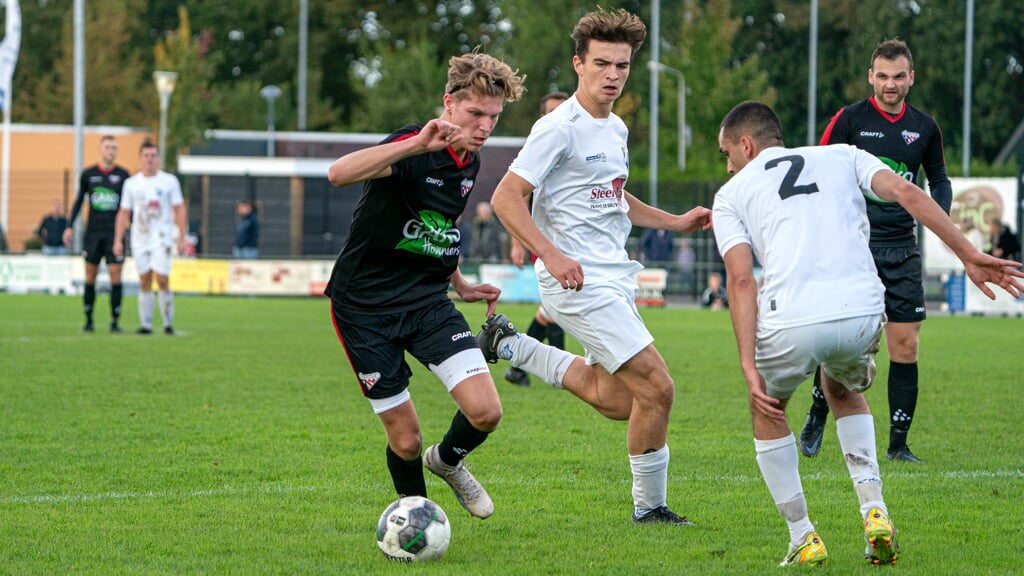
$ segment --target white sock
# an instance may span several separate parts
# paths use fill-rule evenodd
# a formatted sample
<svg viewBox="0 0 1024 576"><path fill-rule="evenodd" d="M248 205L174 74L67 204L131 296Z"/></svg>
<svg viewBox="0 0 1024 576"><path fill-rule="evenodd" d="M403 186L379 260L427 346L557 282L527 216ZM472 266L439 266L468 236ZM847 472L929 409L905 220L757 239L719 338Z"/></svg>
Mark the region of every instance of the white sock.
<svg viewBox="0 0 1024 576"><path fill-rule="evenodd" d="M512 366L533 374L556 388L564 388L562 381L576 355L552 346L544 344L527 335L518 333L513 336L506 337L499 342L498 351L499 357L508 360Z"/></svg>
<svg viewBox="0 0 1024 576"><path fill-rule="evenodd" d="M162 290L158 292L159 306L163 322L164 328L173 326L174 305L173 294L168 290Z"/></svg>
<svg viewBox="0 0 1024 576"><path fill-rule="evenodd" d="M882 495L882 485L877 458L873 417L869 414L857 414L837 419L836 423L837 434L844 456L860 505L861 516L864 517L871 508L877 507L888 513Z"/></svg>
<svg viewBox="0 0 1024 576"><path fill-rule="evenodd" d="M153 309L154 299L152 291L140 291L138 299L139 320L141 328L152 329L153 317Z"/></svg>
<svg viewBox="0 0 1024 576"><path fill-rule="evenodd" d="M667 499L667 472L670 453L667 444L662 449L640 455L629 455L633 481L632 494L634 501L635 512L640 513L666 505Z"/></svg>
<svg viewBox="0 0 1024 576"><path fill-rule="evenodd" d="M797 545L801 544L805 535L815 529L809 519L799 471L799 458L794 437L791 432L788 436L773 440L754 440L757 462L770 493L780 513L786 521L790 532L790 542Z"/></svg>

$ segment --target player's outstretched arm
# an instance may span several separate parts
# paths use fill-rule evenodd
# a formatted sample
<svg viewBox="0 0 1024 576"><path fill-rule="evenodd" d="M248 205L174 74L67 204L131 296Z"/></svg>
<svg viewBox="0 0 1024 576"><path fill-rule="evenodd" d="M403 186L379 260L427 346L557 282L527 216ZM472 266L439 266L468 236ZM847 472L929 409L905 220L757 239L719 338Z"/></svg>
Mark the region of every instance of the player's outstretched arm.
<svg viewBox="0 0 1024 576"><path fill-rule="evenodd" d="M683 214L679 215L672 214L660 209L648 205L629 193L624 191L624 195L629 207L629 219L634 226L672 231L682 233L689 233L698 230L710 230L712 226L711 210L704 207L698 206Z"/></svg>
<svg viewBox="0 0 1024 576"><path fill-rule="evenodd" d="M1024 289L1018 278L1024 278L1024 273L1020 269L1021 263L994 257L980 252L966 238L952 222L939 205L917 186L903 179L890 170L881 170L872 177L872 190L882 199L896 201L908 211L912 216L935 233L957 256L965 264L965 270L972 281L989 299L995 299L995 293L986 285L989 283L997 285L1016 298Z"/></svg>

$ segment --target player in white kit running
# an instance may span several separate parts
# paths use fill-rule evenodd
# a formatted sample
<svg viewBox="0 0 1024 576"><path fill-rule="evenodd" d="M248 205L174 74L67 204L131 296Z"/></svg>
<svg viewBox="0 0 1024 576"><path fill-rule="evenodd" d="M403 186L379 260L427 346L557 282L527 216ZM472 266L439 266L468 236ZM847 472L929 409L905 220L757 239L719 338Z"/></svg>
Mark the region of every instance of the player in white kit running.
<svg viewBox="0 0 1024 576"><path fill-rule="evenodd" d="M539 258L535 264L543 306L553 319L585 347L585 359L517 333L502 315L492 317L478 338L488 360L501 358L559 388L565 388L609 418L629 421L627 445L633 478L634 522L690 525L690 521L667 508L668 423L674 397L674 383L635 306L636 284L632 278L643 266L629 258L624 246L632 225L683 232L710 228L710 209L699 207L677 216L644 204L625 190L629 164L626 125L611 110L629 75L631 60L646 38L646 27L638 17L623 10L608 12L600 9L581 17L573 33L577 51L572 61L579 80L574 96L536 122L524 146L494 193L491 204L507 229ZM524 198L534 194L532 219Z"/></svg>

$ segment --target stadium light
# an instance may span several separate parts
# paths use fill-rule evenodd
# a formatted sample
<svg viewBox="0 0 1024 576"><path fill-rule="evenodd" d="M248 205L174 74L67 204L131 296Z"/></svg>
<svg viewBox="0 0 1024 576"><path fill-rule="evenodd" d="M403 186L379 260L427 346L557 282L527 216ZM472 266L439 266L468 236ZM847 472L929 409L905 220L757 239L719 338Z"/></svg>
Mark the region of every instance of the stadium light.
<svg viewBox="0 0 1024 576"><path fill-rule="evenodd" d="M166 141L167 123L167 112L171 96L173 94L178 76L177 72L167 71L153 71L153 77L159 97L160 107L159 146L160 167L164 167Z"/></svg>
<svg viewBox="0 0 1024 576"><path fill-rule="evenodd" d="M274 107L274 101L283 94L281 90L277 85L268 85L261 88L259 93L262 98L266 99L268 108L267 113L267 129L268 133L267 150L267 156L270 157L274 156L274 132L275 128Z"/></svg>
<svg viewBox="0 0 1024 576"><path fill-rule="evenodd" d="M687 137L686 114L686 84L685 75L679 70L655 61L648 61L647 65L650 70L654 70L671 74L677 78L679 82L677 97L678 101L677 114L677 127L679 134L678 166L681 172L684 172L686 167L686 151Z"/></svg>

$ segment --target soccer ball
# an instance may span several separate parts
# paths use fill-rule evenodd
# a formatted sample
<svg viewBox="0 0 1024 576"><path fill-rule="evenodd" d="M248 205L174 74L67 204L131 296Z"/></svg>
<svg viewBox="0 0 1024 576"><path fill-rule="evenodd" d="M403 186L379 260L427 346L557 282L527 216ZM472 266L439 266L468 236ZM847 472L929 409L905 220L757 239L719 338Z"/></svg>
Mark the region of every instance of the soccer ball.
<svg viewBox="0 0 1024 576"><path fill-rule="evenodd" d="M427 498L418 496L402 497L387 507L380 517L376 532L377 543L386 558L392 560L410 562L421 562L442 559L449 545L451 536L450 524L444 511L436 504Z"/></svg>

